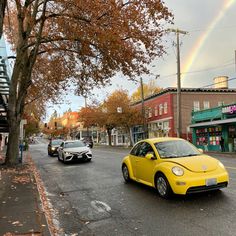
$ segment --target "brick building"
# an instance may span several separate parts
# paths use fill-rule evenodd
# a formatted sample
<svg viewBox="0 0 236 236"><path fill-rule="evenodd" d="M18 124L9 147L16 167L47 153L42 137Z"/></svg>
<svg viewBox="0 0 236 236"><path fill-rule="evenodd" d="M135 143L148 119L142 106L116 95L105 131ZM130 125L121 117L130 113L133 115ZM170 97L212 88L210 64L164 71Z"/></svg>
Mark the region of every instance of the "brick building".
<svg viewBox="0 0 236 236"><path fill-rule="evenodd" d="M162 91L149 97L144 99L145 115L146 121L148 128L148 137L153 137L170 136L174 137L177 136L177 89L169 87ZM192 135L188 127L190 126L191 122L191 112L201 110L207 109L218 106L224 104L231 104L236 102L236 89L220 88L181 88L181 112L182 116L181 123L182 130L181 131L183 138L187 139L191 139ZM144 134L142 125L133 128L133 137L135 142L143 138ZM131 105L141 109L143 104L139 101Z"/></svg>

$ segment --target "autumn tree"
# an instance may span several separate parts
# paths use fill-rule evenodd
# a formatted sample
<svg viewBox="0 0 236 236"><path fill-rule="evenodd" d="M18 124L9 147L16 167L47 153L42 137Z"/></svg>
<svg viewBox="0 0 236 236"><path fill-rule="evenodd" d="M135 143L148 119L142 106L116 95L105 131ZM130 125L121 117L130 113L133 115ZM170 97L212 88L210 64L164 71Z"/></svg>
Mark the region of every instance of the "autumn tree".
<svg viewBox="0 0 236 236"><path fill-rule="evenodd" d="M9 20L5 20L5 30L15 53L15 60L10 87L8 108L9 138L6 157L6 164L12 164L17 163L19 134L19 126L25 106L27 93L32 87L39 88L35 94L36 98L43 98L42 93L55 92L62 88L67 88L69 79L77 85L77 94L82 94L95 86L105 85L117 72L121 72L126 76L132 78L143 73L148 73L147 65L155 58L163 55L164 51L161 39L165 32L165 24L171 22L172 16L165 4L159 0L145 0L129 1L111 0L105 1L95 0L8 0L8 8Z"/></svg>
<svg viewBox="0 0 236 236"><path fill-rule="evenodd" d="M154 80L150 80L147 84L143 83L143 90L144 98L159 92L163 89L158 86L156 81ZM141 94L141 86L139 86L135 92L131 95L131 98L132 102L140 101L142 99Z"/></svg>
<svg viewBox="0 0 236 236"><path fill-rule="evenodd" d="M92 105L89 105L89 106L81 108L79 112L79 121L82 122L84 127L88 129L97 124L97 110L98 108Z"/></svg>
<svg viewBox="0 0 236 236"><path fill-rule="evenodd" d="M129 97L128 92L127 90L119 89L118 89L111 94L103 104L102 107L102 114L98 115L97 116L98 123L106 127L109 140L109 145L111 145L111 130L114 128L123 128L124 131L128 136L130 140L130 144L133 144L131 133L131 127L135 125L143 123L142 122L142 118L141 111L138 110L130 106L131 101Z"/></svg>

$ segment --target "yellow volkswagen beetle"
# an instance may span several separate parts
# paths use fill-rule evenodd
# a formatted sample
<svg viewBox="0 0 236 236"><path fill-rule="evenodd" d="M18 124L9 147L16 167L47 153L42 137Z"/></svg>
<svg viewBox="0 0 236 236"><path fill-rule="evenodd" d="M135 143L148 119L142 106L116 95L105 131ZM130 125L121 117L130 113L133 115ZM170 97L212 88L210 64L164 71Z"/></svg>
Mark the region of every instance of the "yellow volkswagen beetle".
<svg viewBox="0 0 236 236"><path fill-rule="evenodd" d="M134 146L130 152L130 154L125 157L122 162L122 171L124 179L127 182L133 180L156 188L160 196L164 198L169 197L172 193L185 195L186 194L215 190L222 188L227 187L229 180L229 176L224 166L221 162L214 158L204 154L193 145L184 139L176 138L155 138L153 139L148 139L140 141Z"/></svg>

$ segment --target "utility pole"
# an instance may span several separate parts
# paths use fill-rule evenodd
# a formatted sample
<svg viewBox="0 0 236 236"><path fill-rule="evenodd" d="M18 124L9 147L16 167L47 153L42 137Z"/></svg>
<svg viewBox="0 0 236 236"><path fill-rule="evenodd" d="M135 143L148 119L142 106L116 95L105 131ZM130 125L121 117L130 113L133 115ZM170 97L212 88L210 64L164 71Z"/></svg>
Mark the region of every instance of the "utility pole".
<svg viewBox="0 0 236 236"><path fill-rule="evenodd" d="M188 32L177 29L169 29L170 32L174 32L175 33L177 38L176 38L177 56L177 137L180 137L181 139L182 133L182 122L181 105L181 71L180 54L180 47L179 38L179 34L188 34L186 33Z"/></svg>
<svg viewBox="0 0 236 236"><path fill-rule="evenodd" d="M144 137L142 138L147 138L147 134L146 123L145 111L144 102L144 97L143 82L142 77L140 77L140 80L141 94L142 110L143 126Z"/></svg>

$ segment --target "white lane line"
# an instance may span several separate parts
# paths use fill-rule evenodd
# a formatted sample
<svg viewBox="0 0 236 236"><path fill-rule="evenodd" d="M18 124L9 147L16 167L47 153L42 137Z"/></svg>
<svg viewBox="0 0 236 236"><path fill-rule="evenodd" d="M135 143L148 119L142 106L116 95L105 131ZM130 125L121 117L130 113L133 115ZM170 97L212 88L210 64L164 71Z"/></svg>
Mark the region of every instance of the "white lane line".
<svg viewBox="0 0 236 236"><path fill-rule="evenodd" d="M95 201L91 201L91 205L96 211L100 213L109 212L111 211L111 207L107 204L101 201L93 200Z"/></svg>

